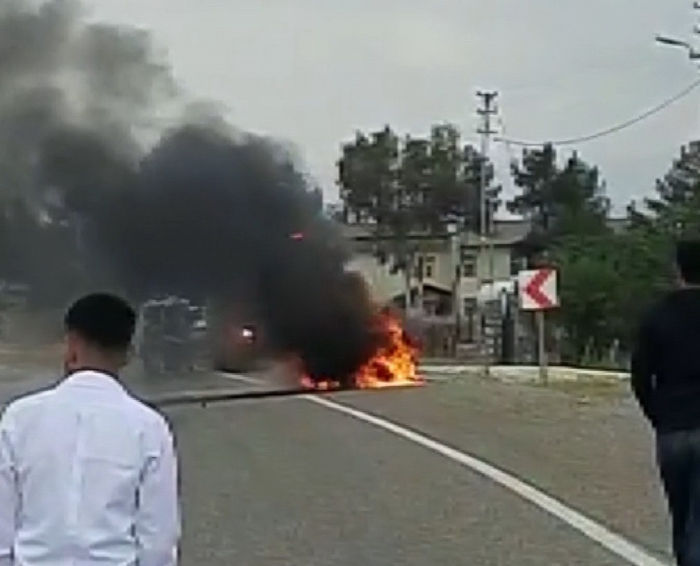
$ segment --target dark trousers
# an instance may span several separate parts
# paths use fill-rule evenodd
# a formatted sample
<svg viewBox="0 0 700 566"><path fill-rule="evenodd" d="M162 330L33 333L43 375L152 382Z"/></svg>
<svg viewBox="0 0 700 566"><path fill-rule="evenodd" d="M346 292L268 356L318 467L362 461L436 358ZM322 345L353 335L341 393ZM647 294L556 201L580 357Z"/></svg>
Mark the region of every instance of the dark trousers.
<svg viewBox="0 0 700 566"><path fill-rule="evenodd" d="M657 453L658 463L672 518L673 534L673 548L678 566L700 566L700 429L668 433L662 433L657 436Z"/></svg>

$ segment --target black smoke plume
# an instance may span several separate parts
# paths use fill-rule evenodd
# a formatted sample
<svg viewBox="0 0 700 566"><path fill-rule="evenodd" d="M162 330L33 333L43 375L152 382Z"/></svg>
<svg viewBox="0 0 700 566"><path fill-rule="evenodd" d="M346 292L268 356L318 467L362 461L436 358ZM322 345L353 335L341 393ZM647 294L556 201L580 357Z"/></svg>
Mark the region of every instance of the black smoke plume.
<svg viewBox="0 0 700 566"><path fill-rule="evenodd" d="M0 217L0 278L28 283L37 304L55 307L75 294L95 287L124 289L138 301L160 293L177 293L201 300L216 298L260 320L272 345L280 352L298 354L312 377L345 380L373 352L378 340L372 328L373 312L361 280L344 272L347 248L336 227L321 215L311 192L295 165L272 141L254 136L229 134L221 120L208 120L209 126L186 125L166 132L149 152L140 134L150 130L155 112L176 93L172 74L146 31L85 21L79 0L0 1Z"/></svg>
<svg viewBox="0 0 700 566"><path fill-rule="evenodd" d="M377 347L379 336L374 326L375 312L361 278L344 270L348 248L336 225L322 215L313 193L292 163L268 141L248 135L236 140L209 127L190 125L169 131L133 171L85 132L60 131L44 148L43 171L57 185L65 187L65 199L90 224L92 241L102 255L110 258L113 270L132 293L142 297L162 293L175 293L198 298L218 298L261 319L268 339L279 352L299 355L311 378L337 380L345 383Z"/></svg>

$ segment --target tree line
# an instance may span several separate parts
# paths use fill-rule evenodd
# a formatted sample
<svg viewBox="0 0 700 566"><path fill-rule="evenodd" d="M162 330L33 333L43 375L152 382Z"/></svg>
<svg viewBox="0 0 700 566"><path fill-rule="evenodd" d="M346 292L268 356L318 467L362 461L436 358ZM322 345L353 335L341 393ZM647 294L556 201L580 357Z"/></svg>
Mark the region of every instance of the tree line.
<svg viewBox="0 0 700 566"><path fill-rule="evenodd" d="M526 150L512 163L510 172L518 194L502 203L500 186L495 183L493 164L471 145L461 141L457 127L446 123L434 126L426 137L399 136L388 126L371 133L358 132L353 140L342 145L338 166L338 181L343 209L343 220L364 222L373 230L375 255L395 273L404 273L408 280L420 255L420 240L408 236L417 233L443 237L451 223L476 233L490 230L493 217L502 206L529 221L530 231L526 239L527 262L530 266L549 265L559 270L561 307L551 315L564 336L561 353L566 362L579 363L602 360L611 349L628 352L639 317L653 299L673 284L672 248L679 238L700 237L700 146L693 144L683 148L666 173L657 181L652 196L630 203L623 218L611 219L611 203L600 170L575 152L563 154L550 144Z"/></svg>

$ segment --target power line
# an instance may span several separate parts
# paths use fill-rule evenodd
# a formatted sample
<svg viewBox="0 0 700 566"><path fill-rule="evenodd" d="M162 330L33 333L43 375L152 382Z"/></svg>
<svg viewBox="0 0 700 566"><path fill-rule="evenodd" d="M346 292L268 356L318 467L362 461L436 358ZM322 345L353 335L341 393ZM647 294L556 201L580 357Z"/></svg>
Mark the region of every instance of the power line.
<svg viewBox="0 0 700 566"><path fill-rule="evenodd" d="M514 153L512 143L508 137L507 132L506 125L502 115L498 115L497 118L498 125L502 135L496 139L501 142L507 158L512 163L517 162L518 160Z"/></svg>
<svg viewBox="0 0 700 566"><path fill-rule="evenodd" d="M574 138L548 142L537 142L517 140L504 137L495 137L495 141L502 142L523 147L540 147L546 143L556 146L573 145L593 140L607 136L628 128L664 110L676 102L687 96L700 86L700 77L675 95L641 114L633 118L616 125L591 134Z"/></svg>
<svg viewBox="0 0 700 566"><path fill-rule="evenodd" d="M508 140L506 125L501 113L496 117L499 128L502 134L503 142L501 147L508 162L509 167L512 169L513 166L518 164L518 159L515 154L514 148ZM507 190L513 191L515 188L513 181L513 176L510 174L505 176L505 183L507 183Z"/></svg>

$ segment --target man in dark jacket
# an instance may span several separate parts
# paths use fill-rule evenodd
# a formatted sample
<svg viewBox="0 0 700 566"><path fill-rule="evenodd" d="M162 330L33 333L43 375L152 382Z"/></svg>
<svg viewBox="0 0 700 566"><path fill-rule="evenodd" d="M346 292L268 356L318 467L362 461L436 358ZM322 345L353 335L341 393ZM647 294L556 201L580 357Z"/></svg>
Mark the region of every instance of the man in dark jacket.
<svg viewBox="0 0 700 566"><path fill-rule="evenodd" d="M673 521L673 546L678 566L700 566L700 240L679 242L676 251L676 263L681 287L672 292L651 309L641 324L633 355L631 373L633 390L644 413L656 431L658 464Z"/></svg>

